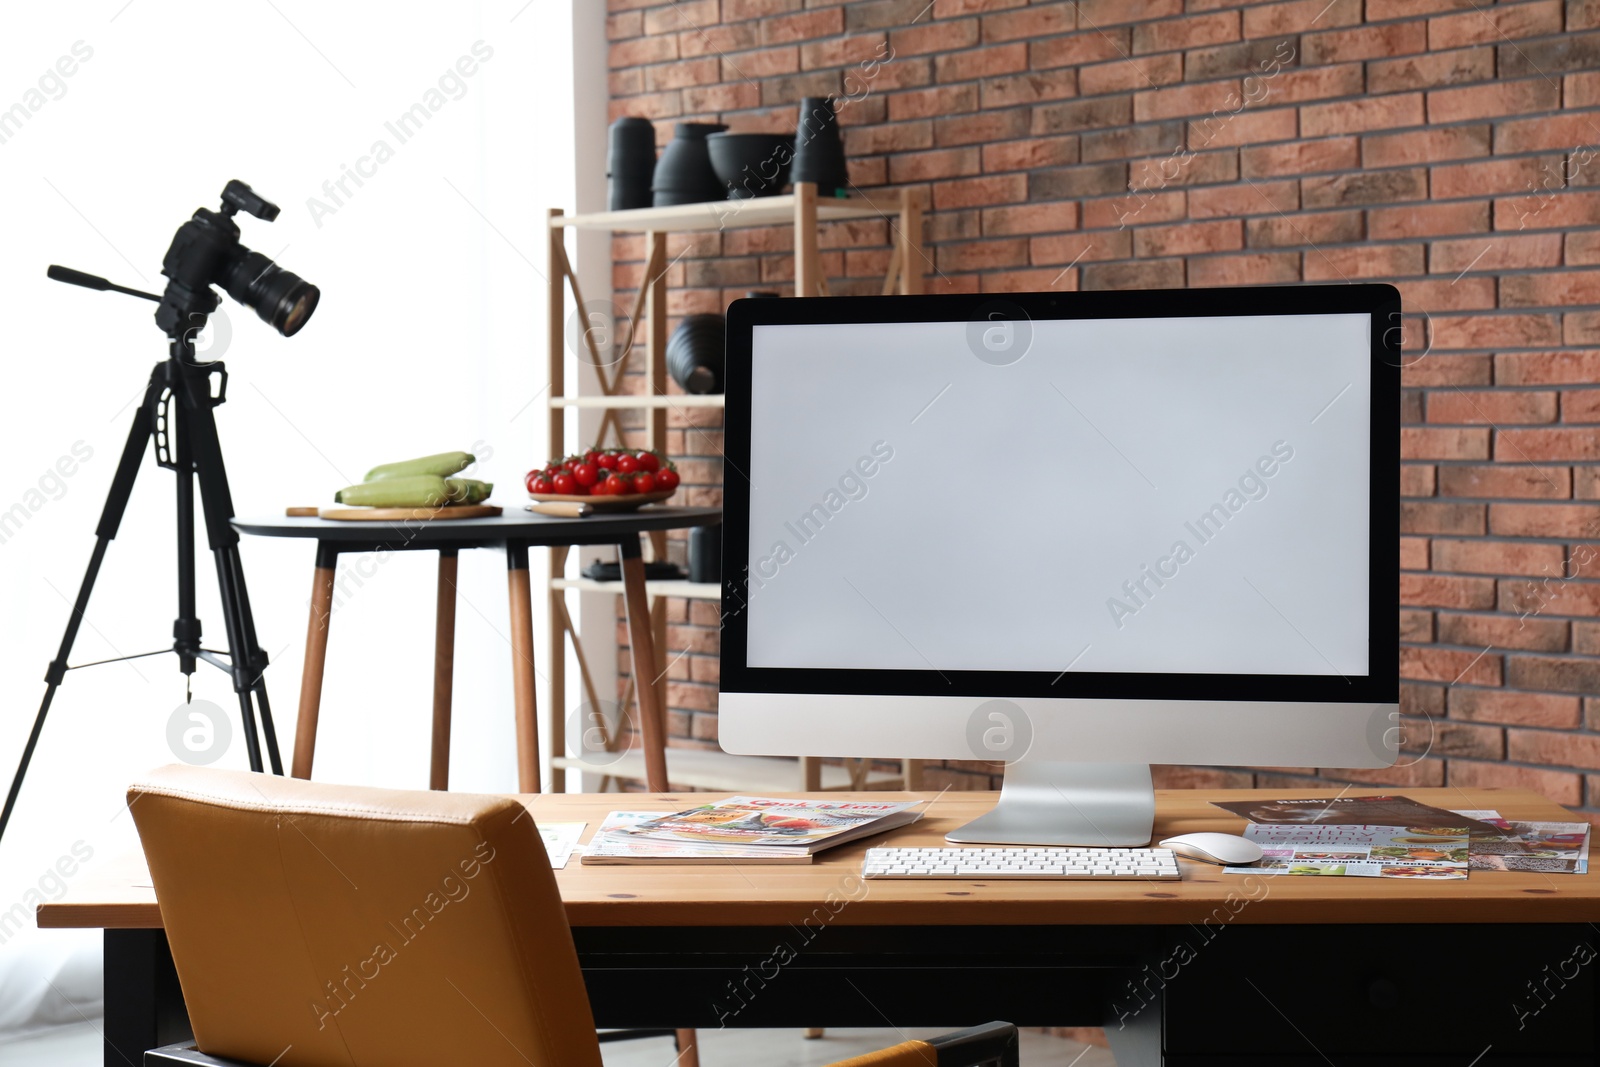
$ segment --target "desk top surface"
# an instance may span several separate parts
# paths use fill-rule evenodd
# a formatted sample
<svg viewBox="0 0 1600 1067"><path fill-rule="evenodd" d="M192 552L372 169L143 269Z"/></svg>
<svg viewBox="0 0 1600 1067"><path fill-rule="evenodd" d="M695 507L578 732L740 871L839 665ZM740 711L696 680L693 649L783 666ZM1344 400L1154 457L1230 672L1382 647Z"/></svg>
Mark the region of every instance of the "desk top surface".
<svg viewBox="0 0 1600 1067"><path fill-rule="evenodd" d="M1465 882L1224 874L1214 866L1181 860L1182 882L1130 881L858 880L864 850L874 845L942 845L944 833L990 809L997 793L908 793L828 794L833 799L926 799L925 817L911 826L825 851L812 865L582 866L576 855L557 876L570 921L575 927L768 926L804 921L820 905L848 900L828 921L848 925L1155 925L1203 922L1284 923L1600 923L1600 868L1583 875L1474 871ZM161 917L141 854L85 868L62 899L38 907L38 926L59 928L158 928ZM534 794L519 797L540 821L583 821L585 843L610 810L674 810L722 798L722 793L626 794ZM1348 790L1208 790L1158 791L1155 838L1204 830L1239 832L1244 822L1209 802L1287 795L1335 796ZM1429 804L1456 809L1496 809L1513 820L1580 821L1552 802L1526 790L1422 788L1389 790Z"/></svg>
<svg viewBox="0 0 1600 1067"><path fill-rule="evenodd" d="M531 544L570 544L603 542L616 536L721 523L720 508L647 506L631 512L597 512L585 518L564 518L532 513L519 506L509 507L499 516L470 519L403 521L343 521L309 517L250 517L232 520L239 531L259 536L309 538L332 542L370 543L375 541L433 545L440 542L521 542Z"/></svg>

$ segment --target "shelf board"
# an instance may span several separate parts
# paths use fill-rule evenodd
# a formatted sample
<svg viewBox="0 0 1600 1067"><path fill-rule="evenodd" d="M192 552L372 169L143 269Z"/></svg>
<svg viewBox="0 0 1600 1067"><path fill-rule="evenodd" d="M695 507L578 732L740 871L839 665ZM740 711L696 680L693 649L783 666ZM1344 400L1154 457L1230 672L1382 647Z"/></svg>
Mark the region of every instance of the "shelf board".
<svg viewBox="0 0 1600 1067"><path fill-rule="evenodd" d="M685 232L789 224L794 222L796 198L793 193L775 196L570 215L551 216L552 226L566 228L608 230L615 232ZM863 196L817 199L817 220L821 222L866 218L887 218L899 212L898 194L885 193L881 206Z"/></svg>
<svg viewBox="0 0 1600 1067"><path fill-rule="evenodd" d="M724 407L725 397L721 394L686 394L682 395L617 395L554 396L549 399L549 406L554 408L602 409Z"/></svg>
<svg viewBox="0 0 1600 1067"><path fill-rule="evenodd" d="M771 757L734 755L718 750L667 748L666 753L670 782L677 786L706 791L745 793L802 792L805 788L799 760ZM592 774L641 781L646 780L644 755L641 749L632 749L616 755L614 761L602 764L579 757L556 757L552 762L556 768L572 769ZM824 763L820 768L823 790L834 791L851 789L849 768ZM899 788L902 780L899 772L873 770L868 772L867 788Z"/></svg>
<svg viewBox="0 0 1600 1067"><path fill-rule="evenodd" d="M693 582L685 580L652 580L646 582L647 595L709 600L720 600L720 582ZM624 590L621 581L603 581L587 578L557 578L551 580L550 587L554 590L622 594Z"/></svg>

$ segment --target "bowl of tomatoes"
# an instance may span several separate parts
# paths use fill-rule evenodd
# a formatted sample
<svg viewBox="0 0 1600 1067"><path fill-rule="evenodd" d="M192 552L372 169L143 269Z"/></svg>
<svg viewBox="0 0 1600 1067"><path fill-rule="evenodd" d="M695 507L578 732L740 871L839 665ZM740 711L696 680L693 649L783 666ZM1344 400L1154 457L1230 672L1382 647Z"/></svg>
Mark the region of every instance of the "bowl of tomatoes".
<svg viewBox="0 0 1600 1067"><path fill-rule="evenodd" d="M616 448L594 448L547 464L526 473L525 485L531 499L542 502L583 502L598 510L625 511L668 500L681 483L674 463L656 451Z"/></svg>

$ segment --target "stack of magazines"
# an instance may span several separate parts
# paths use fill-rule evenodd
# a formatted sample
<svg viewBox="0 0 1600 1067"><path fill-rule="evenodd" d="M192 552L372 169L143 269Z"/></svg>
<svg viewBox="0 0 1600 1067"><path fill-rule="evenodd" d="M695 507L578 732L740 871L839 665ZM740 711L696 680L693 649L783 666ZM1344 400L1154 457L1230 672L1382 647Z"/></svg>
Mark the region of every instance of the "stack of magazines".
<svg viewBox="0 0 1600 1067"><path fill-rule="evenodd" d="M915 822L921 814L910 810L919 802L842 802L808 799L779 799L740 796L674 813L622 811L610 812L580 859L584 865L652 863L671 864L740 863L809 863L818 851Z"/></svg>

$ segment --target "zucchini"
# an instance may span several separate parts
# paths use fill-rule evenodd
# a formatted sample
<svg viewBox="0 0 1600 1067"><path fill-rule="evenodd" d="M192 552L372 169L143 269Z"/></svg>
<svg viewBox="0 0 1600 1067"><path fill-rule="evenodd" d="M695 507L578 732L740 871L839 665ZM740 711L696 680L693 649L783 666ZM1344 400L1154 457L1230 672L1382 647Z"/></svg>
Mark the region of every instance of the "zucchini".
<svg viewBox="0 0 1600 1067"><path fill-rule="evenodd" d="M493 484L474 479L446 478L445 482L451 504L480 504L492 494Z"/></svg>
<svg viewBox="0 0 1600 1067"><path fill-rule="evenodd" d="M383 507L439 507L449 503L449 488L441 476L429 474L402 477L390 477L347 487L335 493L335 502L347 505Z"/></svg>
<svg viewBox="0 0 1600 1067"><path fill-rule="evenodd" d="M368 472L364 480L369 482L394 478L424 475L431 475L443 478L457 473L476 461L472 452L454 451L393 463L379 465Z"/></svg>

